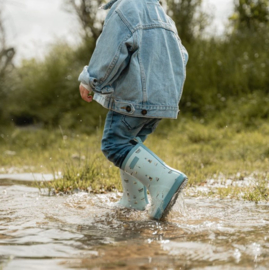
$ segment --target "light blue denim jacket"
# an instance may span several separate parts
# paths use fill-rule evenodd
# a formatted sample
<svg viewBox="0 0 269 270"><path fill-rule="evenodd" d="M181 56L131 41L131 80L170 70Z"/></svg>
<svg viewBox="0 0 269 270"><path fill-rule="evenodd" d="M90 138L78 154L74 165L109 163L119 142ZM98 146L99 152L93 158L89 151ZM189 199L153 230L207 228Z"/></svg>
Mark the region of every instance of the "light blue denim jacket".
<svg viewBox="0 0 269 270"><path fill-rule="evenodd" d="M91 58L89 65L85 67L79 77L79 81L86 85L90 85L94 92L94 99L104 107L122 114L139 117L156 118L177 118L179 110L178 105L181 98L184 83L186 76L186 66L188 59L188 54L179 37L174 23L170 17L166 15L158 0L113 0L103 7L105 10L111 8L105 20L102 34L98 38L95 50Z"/></svg>

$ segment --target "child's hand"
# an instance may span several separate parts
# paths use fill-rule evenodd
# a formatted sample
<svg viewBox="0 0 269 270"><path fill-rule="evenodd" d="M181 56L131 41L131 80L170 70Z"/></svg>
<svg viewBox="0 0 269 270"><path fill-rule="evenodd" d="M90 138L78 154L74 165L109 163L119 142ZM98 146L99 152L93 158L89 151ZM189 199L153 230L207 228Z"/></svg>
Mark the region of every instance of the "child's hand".
<svg viewBox="0 0 269 270"><path fill-rule="evenodd" d="M93 98L92 93L94 92L87 90L89 89L86 89L81 83L79 87L80 94L83 100L85 100L87 102L92 102Z"/></svg>

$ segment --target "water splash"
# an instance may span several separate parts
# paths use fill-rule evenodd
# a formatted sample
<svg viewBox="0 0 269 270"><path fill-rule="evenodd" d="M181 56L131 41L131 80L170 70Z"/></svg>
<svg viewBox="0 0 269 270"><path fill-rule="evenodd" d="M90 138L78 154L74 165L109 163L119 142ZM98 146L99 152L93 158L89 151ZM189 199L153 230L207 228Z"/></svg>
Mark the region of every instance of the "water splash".
<svg viewBox="0 0 269 270"><path fill-rule="evenodd" d="M265 205L227 200L196 198L180 196L164 223L148 219L147 211L138 211L117 207L116 203L121 197L120 193L99 194L78 193L73 195L55 196L50 197L40 196L37 189L25 186L12 185L2 186L0 188L0 267L5 262L5 269L18 269L19 264L37 269L40 264L48 265L55 270L73 267L84 269L100 268L105 269L115 269L124 263L123 269L143 267L151 269L177 269L186 267L192 269L208 269L209 265L213 265L215 269L269 269L269 246L268 242L269 220L269 207ZM104 261L109 264L104 265Z"/></svg>

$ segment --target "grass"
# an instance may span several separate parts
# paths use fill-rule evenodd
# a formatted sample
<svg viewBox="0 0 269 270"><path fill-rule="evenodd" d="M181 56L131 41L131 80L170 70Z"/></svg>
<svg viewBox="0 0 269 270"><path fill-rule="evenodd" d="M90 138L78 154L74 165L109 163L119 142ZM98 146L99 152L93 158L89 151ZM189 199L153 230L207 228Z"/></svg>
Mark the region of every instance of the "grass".
<svg viewBox="0 0 269 270"><path fill-rule="evenodd" d="M184 172L189 178L188 188L207 185L208 179L218 179L220 175L224 178L234 181L241 180L255 172L255 185L245 188L234 187L220 188L210 193L211 196L241 198L252 201L268 200L269 191L268 184L269 158L269 121L260 122L259 128L238 128L239 123L234 123L228 126L221 127L218 121L213 121L209 124L202 121L182 118L177 122L163 121L157 129L155 133L148 138L146 145L165 161L168 165ZM99 128L91 134L84 134L60 129L56 130L34 129L16 129L3 131L0 138L0 156L1 172L8 172L12 166L15 171L26 171L61 174L62 178L51 182L40 183L38 188L47 190L51 193L71 193L82 190L100 193L116 189L121 190L119 171L101 154L100 145L102 132Z"/></svg>
<svg viewBox="0 0 269 270"><path fill-rule="evenodd" d="M257 203L263 201L269 201L269 187L268 185L269 173L256 173L254 178L252 182L244 183L246 184L241 186L233 185L227 185L224 187L210 187L204 191L199 191L201 190L194 191L190 188L186 191L187 195L192 196L200 196L205 197L205 196L209 197L213 197L221 199L227 199L227 198L231 199L244 200L251 201ZM238 179L234 180L238 182Z"/></svg>

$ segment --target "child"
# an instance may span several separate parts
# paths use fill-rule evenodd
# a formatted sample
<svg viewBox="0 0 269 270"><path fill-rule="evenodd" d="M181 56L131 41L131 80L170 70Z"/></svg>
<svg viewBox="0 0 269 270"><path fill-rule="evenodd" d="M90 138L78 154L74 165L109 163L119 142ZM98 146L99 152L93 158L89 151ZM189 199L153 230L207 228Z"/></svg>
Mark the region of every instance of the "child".
<svg viewBox="0 0 269 270"><path fill-rule="evenodd" d="M151 206L149 212L150 218L158 220L162 219L168 214L175 202L180 192L185 186L188 178L181 172L169 167L143 144L148 135L152 133L162 118L169 118L176 119L179 111L178 106L181 97L186 74L186 66L188 58L188 54L181 42L174 23L171 18L166 15L158 0L112 0L102 8L107 9L111 8L105 20L103 31L98 40L89 64L79 76L81 98L90 103L93 99L109 110L106 119L102 141L102 150L105 156L116 166L120 168L123 190L123 196L119 204L124 207L140 210L144 210L148 203L147 196L147 189L151 197ZM94 98L90 95L94 91Z"/></svg>

